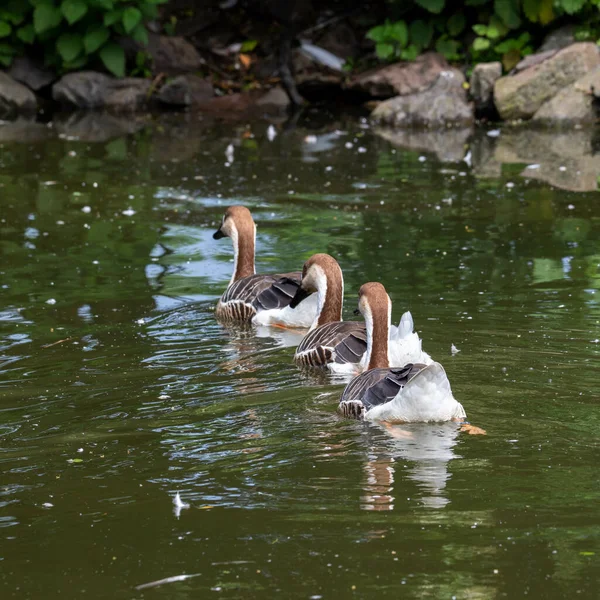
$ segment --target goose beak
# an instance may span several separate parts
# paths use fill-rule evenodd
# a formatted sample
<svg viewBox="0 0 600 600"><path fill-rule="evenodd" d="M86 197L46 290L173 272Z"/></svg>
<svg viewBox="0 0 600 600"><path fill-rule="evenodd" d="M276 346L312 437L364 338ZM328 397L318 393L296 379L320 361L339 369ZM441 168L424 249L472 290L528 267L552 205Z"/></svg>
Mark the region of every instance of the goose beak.
<svg viewBox="0 0 600 600"><path fill-rule="evenodd" d="M226 236L225 235L222 231L220 227L213 235L213 239L217 240L222 238Z"/></svg>
<svg viewBox="0 0 600 600"><path fill-rule="evenodd" d="M296 307L299 303L310 295L310 293L305 290L301 287L298 287L296 293L292 299L289 305L292 309Z"/></svg>

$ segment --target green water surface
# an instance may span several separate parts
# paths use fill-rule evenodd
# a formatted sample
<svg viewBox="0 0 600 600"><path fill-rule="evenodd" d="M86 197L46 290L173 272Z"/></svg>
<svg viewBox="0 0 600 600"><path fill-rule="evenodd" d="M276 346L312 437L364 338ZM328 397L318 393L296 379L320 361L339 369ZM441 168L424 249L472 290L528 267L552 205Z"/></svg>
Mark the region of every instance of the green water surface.
<svg viewBox="0 0 600 600"><path fill-rule="evenodd" d="M0 597L25 599L250 598L600 598L600 366L600 207L593 139L583 132L574 157L554 134L424 134L418 137L378 134L357 118L341 123L325 115L290 125L203 123L181 115L137 125L129 135L65 131L41 125L16 131L0 129ZM352 319L359 285L372 279L384 283L394 302L393 319L410 309L426 350L445 366L456 397L486 436L468 436L450 425L377 426L343 419L335 413L343 383L296 370L290 338L278 331L245 332L217 325L212 312L232 273L232 243L211 238L227 205L240 202L251 208L258 226L257 271L296 271L313 252L328 252L339 260L345 276L345 316ZM188 507L177 513L172 502L177 490Z"/></svg>

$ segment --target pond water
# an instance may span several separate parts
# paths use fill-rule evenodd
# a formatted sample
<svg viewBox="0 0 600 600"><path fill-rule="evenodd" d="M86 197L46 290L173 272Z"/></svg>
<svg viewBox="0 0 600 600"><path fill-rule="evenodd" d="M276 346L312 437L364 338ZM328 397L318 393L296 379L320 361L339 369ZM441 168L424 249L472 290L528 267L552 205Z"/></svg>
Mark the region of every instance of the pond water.
<svg viewBox="0 0 600 600"><path fill-rule="evenodd" d="M571 137L524 131L399 135L373 131L357 118L338 123L325 114L310 114L295 124L217 124L173 114L132 128L128 135L106 134L107 125L71 132L35 124L0 129L0 592L2 598L414 598L597 598L600 581L599 372L600 336L600 197L597 191L598 160L592 132L574 132ZM335 411L344 383L296 370L290 340L279 331L246 332L222 327L213 319L214 306L232 274L231 241L211 239L226 206L234 202L250 206L258 224L257 267L259 272L296 271L313 252L327 252L338 258L345 275L345 318L353 318L359 285L372 280L384 282L394 303L393 320L410 309L426 350L443 364L471 422L487 431L487 436L468 436L451 425L378 426L342 419ZM173 499L177 491L189 508L175 509Z"/></svg>

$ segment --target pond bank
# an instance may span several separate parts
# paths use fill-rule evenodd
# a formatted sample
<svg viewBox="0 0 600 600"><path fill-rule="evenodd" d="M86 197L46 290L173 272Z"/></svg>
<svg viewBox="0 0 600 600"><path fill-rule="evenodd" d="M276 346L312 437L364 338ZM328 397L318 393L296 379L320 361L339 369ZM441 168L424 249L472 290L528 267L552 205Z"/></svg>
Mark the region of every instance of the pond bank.
<svg viewBox="0 0 600 600"><path fill-rule="evenodd" d="M360 72L345 73L327 53L326 60L314 50L325 50L307 43L294 52L295 84L305 103L364 106L371 111L372 120L398 129L417 128L441 128L470 125L477 120L513 122L530 121L538 126L556 128L588 125L598 121L598 102L595 90L600 90L600 51L596 43L564 40L558 45L524 58L506 75L502 76L502 65L498 62L476 64L467 78L468 66L452 66L441 54L426 52L411 62L403 61ZM131 77L120 79L91 70L68 73L60 78L32 59L23 56L16 60L8 72L0 72L0 118L13 119L19 116L52 113L56 111L107 110L116 113L183 110L241 119L265 116L282 116L299 108L288 96L289 86L272 72L260 80L257 73L246 86L235 86L212 75L199 74L205 63L193 46L183 38L156 36L156 58L162 69L152 77Z"/></svg>

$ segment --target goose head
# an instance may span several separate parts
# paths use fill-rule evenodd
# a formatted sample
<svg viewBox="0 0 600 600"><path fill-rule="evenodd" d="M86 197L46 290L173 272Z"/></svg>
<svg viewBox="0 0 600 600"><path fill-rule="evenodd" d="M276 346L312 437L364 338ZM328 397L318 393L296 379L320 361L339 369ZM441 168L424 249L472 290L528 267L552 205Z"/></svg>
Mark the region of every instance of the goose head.
<svg viewBox="0 0 600 600"><path fill-rule="evenodd" d="M239 237L240 233L254 236L255 228L255 224L250 211L244 206L236 205L228 208L223 217L222 222L219 228L213 235L213 239L220 239L224 237L229 237L233 239Z"/></svg>
<svg viewBox="0 0 600 600"><path fill-rule="evenodd" d="M359 291L358 311L364 316L367 329L367 359L368 369L389 367L388 348L388 341L391 318L391 301L383 285L377 282L370 282L362 285Z"/></svg>
<svg viewBox="0 0 600 600"><path fill-rule="evenodd" d="M321 325L329 322L341 320L343 296L343 277L341 269L337 261L328 254L315 254L304 264L301 284L290 304L290 308L295 308L303 300L312 293L318 293L318 303L317 318L314 325Z"/></svg>

